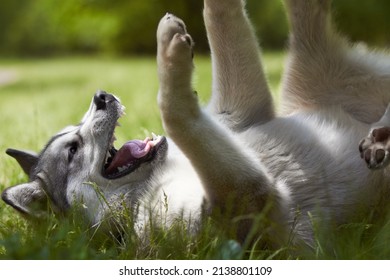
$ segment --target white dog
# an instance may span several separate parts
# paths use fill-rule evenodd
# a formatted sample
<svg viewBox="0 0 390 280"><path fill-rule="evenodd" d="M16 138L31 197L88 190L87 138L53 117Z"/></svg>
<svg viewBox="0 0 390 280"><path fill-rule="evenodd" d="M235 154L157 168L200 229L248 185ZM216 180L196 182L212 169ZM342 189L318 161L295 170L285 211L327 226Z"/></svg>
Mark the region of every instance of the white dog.
<svg viewBox="0 0 390 280"><path fill-rule="evenodd" d="M390 61L386 56L375 53L360 53L352 47L332 29L330 18L330 0L285 0L292 32L289 58L283 80L282 99L283 114L277 117L259 56L258 44L241 0L205 0L204 18L211 49L213 73L212 98L207 108L201 110L191 83L193 68L192 58L193 43L182 20L168 13L161 20L157 31L158 51L157 57L160 86L158 101L165 130L170 138L155 136L151 139L129 141L119 150L113 149L114 129L123 110L117 98L103 92L96 93L89 110L80 124L66 129L52 138L39 156L15 150L9 150L30 176L30 182L12 187L4 191L2 197L9 204L21 212L30 215L40 215L43 211L36 207L37 202L45 202L47 197L56 211L63 212L82 201L87 216L94 225L112 219L112 213L123 208L134 209L136 228L142 232L151 219L170 224L178 217L185 219L191 227L198 224L203 212L223 218L222 223L237 221L238 237L245 238L252 227L254 218L261 213L268 218L257 230L271 244L283 244L288 241L312 244L313 236L312 222L319 218L325 223L339 224L352 221L357 215L388 199L389 178L383 168L389 163L389 148L387 143L390 133L390 112L384 113L390 98Z"/></svg>

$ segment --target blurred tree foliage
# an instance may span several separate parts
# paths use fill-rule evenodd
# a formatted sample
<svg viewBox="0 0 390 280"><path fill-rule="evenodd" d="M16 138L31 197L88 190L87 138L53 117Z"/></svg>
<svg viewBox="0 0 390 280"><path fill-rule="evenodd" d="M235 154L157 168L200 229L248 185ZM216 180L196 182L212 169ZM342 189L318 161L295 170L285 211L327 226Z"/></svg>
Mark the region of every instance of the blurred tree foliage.
<svg viewBox="0 0 390 280"><path fill-rule="evenodd" d="M196 42L198 51L207 50L207 43L202 18L203 0L41 0L0 0L0 53L4 55L50 55L72 53L96 53L100 52L118 54L149 53L155 53L155 32L159 19L168 11L178 15L186 21L189 30ZM390 0L334 0L335 18L341 30L349 35L352 40L365 41L369 44L385 46L390 43L390 19L386 16L390 9ZM246 0L250 16L255 26L264 48L283 48L286 44L288 29L281 0Z"/></svg>

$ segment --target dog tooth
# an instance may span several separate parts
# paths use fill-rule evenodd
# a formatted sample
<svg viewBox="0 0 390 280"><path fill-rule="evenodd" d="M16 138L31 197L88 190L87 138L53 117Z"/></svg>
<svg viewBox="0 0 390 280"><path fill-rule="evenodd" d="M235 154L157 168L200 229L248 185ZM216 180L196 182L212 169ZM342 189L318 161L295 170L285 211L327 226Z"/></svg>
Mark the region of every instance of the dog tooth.
<svg viewBox="0 0 390 280"><path fill-rule="evenodd" d="M125 106L122 105L120 109L120 116L122 116L126 115L125 110Z"/></svg>
<svg viewBox="0 0 390 280"><path fill-rule="evenodd" d="M156 136L156 134L154 138L153 137L153 142L152 142L154 145L158 143L158 141L159 143L162 137L160 135Z"/></svg>
<svg viewBox="0 0 390 280"><path fill-rule="evenodd" d="M152 132L152 139L154 140L158 139L157 138L156 134Z"/></svg>

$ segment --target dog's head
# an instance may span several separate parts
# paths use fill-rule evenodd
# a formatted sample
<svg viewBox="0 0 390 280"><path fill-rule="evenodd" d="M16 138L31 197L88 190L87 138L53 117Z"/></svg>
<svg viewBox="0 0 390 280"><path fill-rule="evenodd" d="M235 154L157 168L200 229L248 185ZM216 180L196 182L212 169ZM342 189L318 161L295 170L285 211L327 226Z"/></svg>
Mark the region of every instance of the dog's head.
<svg viewBox="0 0 390 280"><path fill-rule="evenodd" d="M111 196L106 202L115 197L124 197L128 200L132 200L130 196L142 193L151 177L156 166L160 164L166 158L167 144L166 138L162 136L155 136L141 140L130 140L117 150L114 146L115 137L114 133L119 118L123 113L123 107L118 99L112 95L99 91L94 96L89 109L79 125L67 127L50 139L46 146L39 154L23 151L8 149L7 153L16 159L30 178L29 182L11 187L5 190L2 195L3 200L20 212L28 216L39 216L43 214L49 201L55 212L64 213L74 205L81 202L85 205L92 222L98 222L96 217L102 215L101 211L102 207L99 195Z"/></svg>

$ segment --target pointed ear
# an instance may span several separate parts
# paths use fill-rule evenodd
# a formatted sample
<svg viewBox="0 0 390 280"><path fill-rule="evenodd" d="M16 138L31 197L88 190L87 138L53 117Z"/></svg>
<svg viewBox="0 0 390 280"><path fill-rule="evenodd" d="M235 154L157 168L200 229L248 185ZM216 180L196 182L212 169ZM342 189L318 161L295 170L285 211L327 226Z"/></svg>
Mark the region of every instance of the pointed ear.
<svg viewBox="0 0 390 280"><path fill-rule="evenodd" d="M37 163L39 158L37 154L33 152L13 149L7 149L6 152L8 155L16 159L19 164L27 175L30 175L33 168Z"/></svg>
<svg viewBox="0 0 390 280"><path fill-rule="evenodd" d="M40 185L39 181L34 181L22 184L11 187L4 190L2 194L2 199L8 204L23 214L29 217L33 217L37 218L41 217L46 213L47 205L47 197L45 193Z"/></svg>

